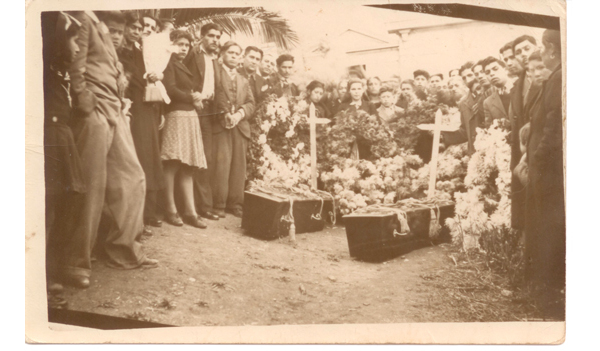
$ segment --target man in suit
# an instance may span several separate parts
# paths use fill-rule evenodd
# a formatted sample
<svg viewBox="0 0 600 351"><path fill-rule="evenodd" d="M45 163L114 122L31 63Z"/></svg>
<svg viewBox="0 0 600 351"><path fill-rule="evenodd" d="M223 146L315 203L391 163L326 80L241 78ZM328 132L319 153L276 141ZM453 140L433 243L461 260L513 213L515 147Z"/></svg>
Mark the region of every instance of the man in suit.
<svg viewBox="0 0 600 351"><path fill-rule="evenodd" d="M272 54L266 53L263 56L262 60L261 60L258 72L260 76L264 78L265 80L269 80L271 77L276 71L276 60L275 58Z"/></svg>
<svg viewBox="0 0 600 351"><path fill-rule="evenodd" d="M462 65L459 70L459 75L463 80L468 88L471 89L471 85L474 80L476 79L472 69L473 69L474 63L470 61Z"/></svg>
<svg viewBox="0 0 600 351"><path fill-rule="evenodd" d="M293 72L294 58L292 55L284 54L280 56L276 59L277 67L277 74L274 76L272 81L273 93L280 97L284 95L291 96L299 96L299 90L297 86L289 80Z"/></svg>
<svg viewBox="0 0 600 351"><path fill-rule="evenodd" d="M404 111L403 109L395 105L396 100L395 99L394 88L388 85L383 85L380 90L380 96L381 104L376 110L377 115L379 116L380 120L386 124L399 118Z"/></svg>
<svg viewBox="0 0 600 351"><path fill-rule="evenodd" d="M444 84L444 80L442 72L441 73L435 74L430 77L430 85L431 89L435 90L439 90L443 88Z"/></svg>
<svg viewBox="0 0 600 351"><path fill-rule="evenodd" d="M224 63L218 66L215 72L217 77L216 98L217 117L213 122L213 154L214 166L211 179L212 184L215 213L223 217L226 211L241 219L244 196L244 191L246 176L246 156L248 141L250 137L250 126L248 120L255 111L255 102L249 82L244 76L238 73L237 69L243 49L233 41L229 41L221 48L221 57Z"/></svg>
<svg viewBox="0 0 600 351"><path fill-rule="evenodd" d="M242 67L238 69L238 72L248 80L257 106L268 97L271 91L269 81L258 74L257 70L263 58L263 51L255 46L248 46L245 50L243 63Z"/></svg>
<svg viewBox="0 0 600 351"><path fill-rule="evenodd" d="M413 72L414 82L415 87L417 87L417 89L421 88L425 90L429 87L429 82L430 76L428 72L420 69Z"/></svg>
<svg viewBox="0 0 600 351"><path fill-rule="evenodd" d="M522 68L518 74L518 78L514 84L514 88L511 94L511 98L509 112L509 117L511 125L511 133L509 137L511 148L511 160L510 167L512 171L518 164L522 158L522 154L520 146L519 133L520 129L526 124L530 122L530 117L526 111L525 107L531 103L533 99L540 92L540 87L532 85L531 79L526 71L529 55L534 52L536 41L533 37L526 35L514 39L511 50L514 54L516 63ZM513 176L511 187L511 217L512 227L516 229L523 229L525 224L526 191L525 186L521 184L515 176ZM504 57L504 53L508 53L506 49L502 56Z"/></svg>
<svg viewBox="0 0 600 351"><path fill-rule="evenodd" d="M482 65L485 71L486 79L494 86L495 90L489 97L484 100L484 109L485 121L484 125L489 128L495 119L503 120L508 122L508 114L510 102L510 93L513 87L512 82L508 77L508 73L504 62L494 57L490 56L482 61Z"/></svg>
<svg viewBox="0 0 600 351"><path fill-rule="evenodd" d="M514 54L513 47L513 41L510 41L502 47L499 51L503 61L505 64L508 72L509 78L518 78L523 71L524 67L522 67L520 62L516 58Z"/></svg>
<svg viewBox="0 0 600 351"><path fill-rule="evenodd" d="M448 82L449 89L453 92L454 97L457 102L458 108L461 114L461 125L459 130L450 132L442 132L441 137L441 141L444 147L460 144L467 142L468 144L468 152L470 155L475 152L474 143L476 136L476 128L481 127L483 121L478 114L474 113L473 108L476 104L475 98L462 78L458 77L452 77Z"/></svg>
<svg viewBox="0 0 600 351"><path fill-rule="evenodd" d="M82 23L77 43L80 50L69 70L72 83L71 87L74 99L75 117L73 132L82 163L87 190L83 206L74 209L72 216L74 225L72 229L73 239L68 243L62 269L67 283L82 288L88 287L91 270L91 251L94 246L103 209L109 226L103 246L108 259L107 264L120 268L135 268L143 266L156 266L158 261L147 258L141 249L141 244L136 240L143 230L143 210L146 184L143 170L138 160L129 128L122 110L122 96L124 88L122 71L107 26L90 10L78 14L77 19Z"/></svg>
<svg viewBox="0 0 600 351"><path fill-rule="evenodd" d="M193 75L194 91L201 93L202 97L202 107L197 112L199 116L204 149L208 168L195 170L194 178L194 196L198 214L202 217L212 220L218 220L219 216L213 212L213 192L211 186L211 176L214 166L212 155L213 135L212 128L214 119L216 118L215 103L216 76L217 58L221 36L224 30L219 24L210 23L201 27L201 43L193 48L183 62Z"/></svg>
<svg viewBox="0 0 600 351"><path fill-rule="evenodd" d="M475 63L472 69L475 77L480 85L483 89L483 93L481 96L480 103L482 107L483 100L484 100L493 94L495 90L494 85L490 81L487 76L485 72L484 61L488 60L486 58Z"/></svg>

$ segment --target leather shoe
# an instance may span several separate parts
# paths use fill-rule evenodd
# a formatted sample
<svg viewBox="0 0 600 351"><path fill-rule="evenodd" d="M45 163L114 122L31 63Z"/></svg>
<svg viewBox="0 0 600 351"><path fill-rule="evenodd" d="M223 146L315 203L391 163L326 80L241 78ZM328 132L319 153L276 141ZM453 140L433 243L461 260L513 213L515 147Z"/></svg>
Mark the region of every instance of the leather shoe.
<svg viewBox="0 0 600 351"><path fill-rule="evenodd" d="M198 216L192 215L182 215L183 219L186 224L202 229L207 228L207 226L203 221L198 218Z"/></svg>
<svg viewBox="0 0 600 351"><path fill-rule="evenodd" d="M242 218L243 213L242 209L238 208L233 208L235 209L227 209L226 211L231 214L235 216L235 217Z"/></svg>
<svg viewBox="0 0 600 351"><path fill-rule="evenodd" d="M226 217L225 212L223 209L215 209L213 212L220 218L224 218Z"/></svg>
<svg viewBox="0 0 600 351"><path fill-rule="evenodd" d="M147 220L147 224L154 227L161 227L162 225L162 221L160 219L152 218Z"/></svg>
<svg viewBox="0 0 600 351"><path fill-rule="evenodd" d="M64 283L67 285L78 288L85 289L89 287L90 286L90 282L88 277L76 275L72 275L74 276L67 276L65 279Z"/></svg>
<svg viewBox="0 0 600 351"><path fill-rule="evenodd" d="M211 220L218 220L219 218L219 216L211 212L207 211L203 212L199 212L199 216L203 218L205 218Z"/></svg>
<svg viewBox="0 0 600 351"><path fill-rule="evenodd" d="M181 226L183 226L183 223L181 219L177 213L166 213L164 218L166 222L172 225L180 227Z"/></svg>
<svg viewBox="0 0 600 351"><path fill-rule="evenodd" d="M146 257L141 263L141 267L148 268L152 268L158 266L159 261L155 259L148 258Z"/></svg>

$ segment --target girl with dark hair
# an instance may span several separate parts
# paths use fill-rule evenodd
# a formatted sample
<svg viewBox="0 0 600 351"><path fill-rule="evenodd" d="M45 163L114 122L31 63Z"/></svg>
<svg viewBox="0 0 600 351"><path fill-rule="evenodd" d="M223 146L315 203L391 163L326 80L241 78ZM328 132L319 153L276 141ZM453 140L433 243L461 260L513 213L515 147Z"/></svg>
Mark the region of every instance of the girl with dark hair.
<svg viewBox="0 0 600 351"><path fill-rule="evenodd" d="M328 108L324 105L323 101L323 97L325 90L325 86L322 82L314 80L307 85L306 90L306 96L308 104L314 104L317 118L326 118L331 119L331 114Z"/></svg>
<svg viewBox="0 0 600 351"><path fill-rule="evenodd" d="M381 79L378 77L371 77L367 79L367 87L366 91L364 95L364 99L369 102L372 106L372 108L376 110L381 105L380 98L380 90L382 86Z"/></svg>
<svg viewBox="0 0 600 351"><path fill-rule="evenodd" d="M206 228L206 224L197 215L194 203L192 174L195 168L202 169L207 167L197 109L201 109L202 98L200 92L193 92L193 75L182 62L191 48L192 38L190 34L181 30L175 30L170 33L170 39L178 50L172 54L170 62L164 72L163 83L172 102L165 107L166 117L162 135L161 156L164 168L166 188L166 209L165 220L170 224L177 226L182 226L184 222L198 228ZM183 222L177 212L174 196L176 177L183 196Z"/></svg>

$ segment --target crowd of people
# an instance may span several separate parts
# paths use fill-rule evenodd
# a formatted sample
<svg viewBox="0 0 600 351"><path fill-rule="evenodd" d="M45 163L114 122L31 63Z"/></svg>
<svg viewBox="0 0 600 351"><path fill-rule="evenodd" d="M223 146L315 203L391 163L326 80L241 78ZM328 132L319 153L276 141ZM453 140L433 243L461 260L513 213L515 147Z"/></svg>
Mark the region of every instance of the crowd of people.
<svg viewBox="0 0 600 351"><path fill-rule="evenodd" d="M174 226L188 225L207 229L208 223L230 215L242 217L246 175L246 154L250 137L250 122L257 106L269 96L298 96L303 92L308 102L315 105L317 117L332 118L341 111L362 110L378 116L384 124L400 116L414 100L426 98L428 92L443 90L448 91L461 114L461 128L454 132L443 132L441 141L444 146L466 143L472 154L477 130L500 120L510 127L511 169L516 169L512 185L513 227L525 233L531 280L564 282L564 206L562 140L561 46L558 31L546 30L541 45L531 36L522 36L502 47L498 56L467 63L450 71L446 80L441 73L431 75L425 70L415 70L413 79L391 79L384 81L352 71L335 86L316 80L305 85L293 83L294 57L288 54L275 57L254 46L243 48L233 41L221 42L224 28L212 22L201 27L200 40L195 40L189 32L175 28L171 20L162 21L132 12L111 11L49 12L43 14L46 200L47 270L50 291L61 291L61 283L87 289L94 259L102 257L110 267L125 269L157 266L159 261L145 256L140 239L165 222ZM142 38L166 31L175 49L164 72L146 71ZM169 103L151 93L159 81L164 86Z"/></svg>

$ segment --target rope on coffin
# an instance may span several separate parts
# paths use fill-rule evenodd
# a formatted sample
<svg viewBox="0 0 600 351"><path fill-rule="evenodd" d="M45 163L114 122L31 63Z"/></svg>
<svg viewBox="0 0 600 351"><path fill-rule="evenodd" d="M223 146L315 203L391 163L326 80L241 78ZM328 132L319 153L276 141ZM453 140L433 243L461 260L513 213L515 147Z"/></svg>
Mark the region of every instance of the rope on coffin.
<svg viewBox="0 0 600 351"><path fill-rule="evenodd" d="M315 214L311 214L311 219L318 220L322 220L322 213L323 211L325 198L330 199L332 202L333 209L329 213L332 224L336 224L336 210L334 197L330 193L319 190L312 190L295 187L287 186L280 183L271 183L268 185L261 181L251 182L249 191L263 193L289 202L289 209L288 213L282 216L280 221L289 223L289 230L290 240L295 242L295 220L293 214L294 195L310 199L317 199L321 201L321 204L319 212Z"/></svg>
<svg viewBox="0 0 600 351"><path fill-rule="evenodd" d="M443 199L434 198L432 199L421 199L408 198L406 199L400 200L393 204L375 204L362 208L358 209L353 213L360 214L392 214L396 216L400 225L400 232L396 229L393 230L393 236L407 236L410 232L410 228L408 222L407 211L409 211L425 207L430 210L429 237L432 240L438 237L442 228L440 224L440 210L438 202Z"/></svg>

